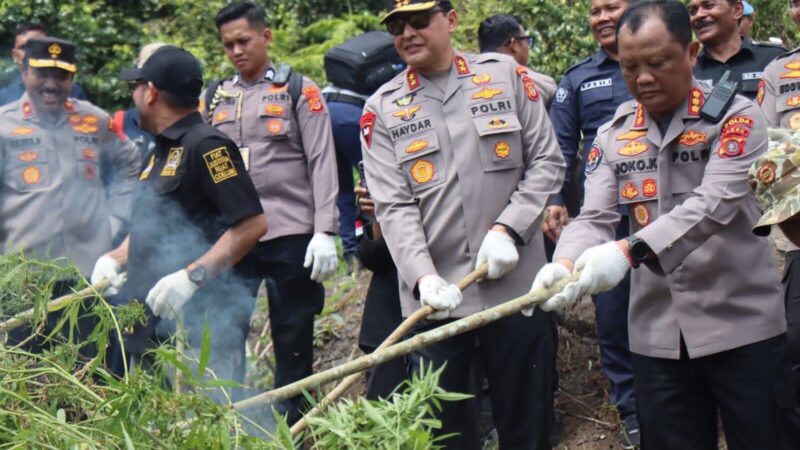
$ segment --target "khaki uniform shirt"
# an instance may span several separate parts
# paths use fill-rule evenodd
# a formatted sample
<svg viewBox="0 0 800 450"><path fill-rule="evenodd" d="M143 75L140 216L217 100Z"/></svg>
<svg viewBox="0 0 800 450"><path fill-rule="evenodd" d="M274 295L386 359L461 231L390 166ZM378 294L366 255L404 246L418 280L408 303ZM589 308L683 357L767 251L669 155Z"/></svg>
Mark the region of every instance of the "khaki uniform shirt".
<svg viewBox="0 0 800 450"><path fill-rule="evenodd" d="M108 114L88 102L77 100L68 100L64 111L54 123L39 116L25 93L20 100L0 108L0 161L2 165L2 184L0 188L0 244L3 250L24 250L27 254L43 259L66 257L72 260L84 275L89 275L97 258L111 249L112 236L130 217L132 194L140 166L140 158L136 146L115 131ZM102 173L105 167L113 168L112 173Z"/></svg>
<svg viewBox="0 0 800 450"><path fill-rule="evenodd" d="M279 87L272 84L274 69L270 68L264 78L248 86L237 76L222 83L223 97L210 118L210 123L228 135L239 147L246 166L257 190L268 221L268 232L260 241L270 240L283 236L321 232L336 233L338 229L338 214L335 203L338 190L337 167L328 109L316 85L304 77L302 93L297 105L293 105L287 84Z"/></svg>
<svg viewBox="0 0 800 450"><path fill-rule="evenodd" d="M494 223L501 223L513 230L519 240L519 265L501 279L481 281L465 290L462 303L452 314L456 317L468 315L528 292L535 273L545 262L542 236L539 226L542 212L549 197L558 192L564 175L564 163L541 97L528 69L517 65L510 57L493 53L471 56L456 53L443 92L436 84L412 69L408 69L380 88L367 102L361 122L366 178L388 246L397 265L403 313L408 315L420 306L412 292L419 278L427 274L437 274L454 284L474 269L479 248L487 232Z"/></svg>
<svg viewBox="0 0 800 450"><path fill-rule="evenodd" d="M554 257L575 260L588 248L614 239L614 231L620 218L618 204L629 205L631 231L647 243L657 257L657 263L633 269L629 315L630 348L632 352L652 357L679 359L681 333L691 358L706 356L769 338L785 332L786 325L778 278L768 242L752 233L751 228L761 215L747 184L747 173L750 166L768 147L764 117L754 103L740 96L735 98L724 119L715 124L699 118L699 110L711 89L695 81L690 95L674 114L663 138L656 123L636 101L622 103L612 121L601 127L587 159L586 197L580 215L567 226L559 241Z"/></svg>
<svg viewBox="0 0 800 450"><path fill-rule="evenodd" d="M763 78L759 85L758 93L756 99L760 105L770 127L800 130L800 48L779 56L764 69ZM800 250L800 248L788 240L778 227L773 227L770 236L778 249L784 251L791 251Z"/></svg>

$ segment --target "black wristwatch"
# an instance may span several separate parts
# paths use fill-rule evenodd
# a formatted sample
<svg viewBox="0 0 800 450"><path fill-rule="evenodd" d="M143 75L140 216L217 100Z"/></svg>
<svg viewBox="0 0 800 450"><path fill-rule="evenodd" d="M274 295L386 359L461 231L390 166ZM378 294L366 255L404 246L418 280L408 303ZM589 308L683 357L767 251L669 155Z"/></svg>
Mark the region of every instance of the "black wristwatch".
<svg viewBox="0 0 800 450"><path fill-rule="evenodd" d="M192 263L186 268L189 280L201 288L205 284L207 276L207 272L204 266Z"/></svg>
<svg viewBox="0 0 800 450"><path fill-rule="evenodd" d="M650 259L652 252L649 246L641 239L635 235L631 235L626 238L629 244L629 253L633 262L633 267L636 268L642 263Z"/></svg>

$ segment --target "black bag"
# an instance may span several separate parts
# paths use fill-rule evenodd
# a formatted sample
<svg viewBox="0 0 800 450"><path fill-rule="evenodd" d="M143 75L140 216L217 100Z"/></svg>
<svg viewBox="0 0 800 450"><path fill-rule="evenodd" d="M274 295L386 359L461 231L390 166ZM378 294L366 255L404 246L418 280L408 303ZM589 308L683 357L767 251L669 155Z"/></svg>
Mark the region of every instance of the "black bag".
<svg viewBox="0 0 800 450"><path fill-rule="evenodd" d="M324 56L324 63L325 71L328 82L337 87L350 90L363 95L372 95L379 87L392 78L403 69L404 65L395 48L392 37L387 31L371 31L350 39L340 45L330 49Z"/></svg>

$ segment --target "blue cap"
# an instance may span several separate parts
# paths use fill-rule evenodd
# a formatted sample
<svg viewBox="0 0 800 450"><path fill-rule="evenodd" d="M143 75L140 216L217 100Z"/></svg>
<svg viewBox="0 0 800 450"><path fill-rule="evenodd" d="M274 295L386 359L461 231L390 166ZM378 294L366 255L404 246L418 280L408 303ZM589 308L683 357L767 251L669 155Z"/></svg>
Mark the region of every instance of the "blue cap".
<svg viewBox="0 0 800 450"><path fill-rule="evenodd" d="M753 14L754 13L754 9L750 4L750 3L744 0L742 1L743 7L743 15L745 16L749 16Z"/></svg>

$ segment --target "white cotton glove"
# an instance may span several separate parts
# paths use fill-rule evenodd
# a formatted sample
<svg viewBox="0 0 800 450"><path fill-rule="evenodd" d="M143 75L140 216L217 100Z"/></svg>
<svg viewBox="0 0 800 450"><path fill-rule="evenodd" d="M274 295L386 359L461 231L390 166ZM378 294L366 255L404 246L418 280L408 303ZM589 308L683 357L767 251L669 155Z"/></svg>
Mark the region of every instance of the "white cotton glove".
<svg viewBox="0 0 800 450"><path fill-rule="evenodd" d="M312 267L312 271L310 277L313 281L321 283L333 275L338 265L337 253L334 238L326 233L315 233L312 238L309 244L305 255L304 266L306 268Z"/></svg>
<svg viewBox="0 0 800 450"><path fill-rule="evenodd" d="M421 277L418 283L421 304L424 306L428 305L437 311L427 317L432 320L440 320L448 318L451 311L458 307L462 301L462 294L460 290L456 285L448 283L447 281L437 275L426 275Z"/></svg>
<svg viewBox="0 0 800 450"><path fill-rule="evenodd" d="M531 291L543 289L550 289L560 280L569 277L571 273L565 266L559 263L548 263L538 272L531 287ZM580 285L576 282L568 284L562 292L555 295L540 305L542 310L547 311L560 310L571 304L576 302L580 297ZM522 310L522 315L531 316L536 306Z"/></svg>
<svg viewBox="0 0 800 450"><path fill-rule="evenodd" d="M488 279L498 279L513 269L518 264L519 256L514 241L508 234L494 230L489 230L484 239L478 252L477 258L476 269L485 262L488 262Z"/></svg>
<svg viewBox="0 0 800 450"><path fill-rule="evenodd" d="M156 316L163 318L174 318L200 287L190 280L187 271L182 269L160 279L156 284L149 292L146 298L146 302Z"/></svg>
<svg viewBox="0 0 800 450"><path fill-rule="evenodd" d="M90 279L91 284L94 285L106 278L110 284L101 294L105 297L110 297L118 294L120 288L126 281L126 273L120 273L121 267L117 261L107 254L100 257L95 264Z"/></svg>
<svg viewBox="0 0 800 450"><path fill-rule="evenodd" d="M629 260L617 243L613 241L587 249L577 260L575 264L575 271L583 270L579 280L583 294L593 295L610 290L619 284L624 278L631 266Z"/></svg>

